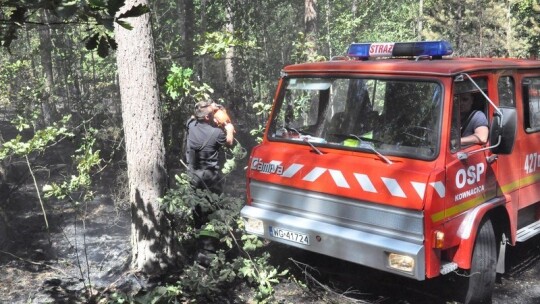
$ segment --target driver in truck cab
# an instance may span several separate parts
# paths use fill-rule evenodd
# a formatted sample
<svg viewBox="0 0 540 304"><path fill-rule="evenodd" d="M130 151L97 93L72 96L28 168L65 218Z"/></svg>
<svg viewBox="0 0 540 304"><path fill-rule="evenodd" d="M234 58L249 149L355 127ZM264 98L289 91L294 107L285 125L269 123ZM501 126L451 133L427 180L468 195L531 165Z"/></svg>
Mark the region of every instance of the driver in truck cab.
<svg viewBox="0 0 540 304"><path fill-rule="evenodd" d="M459 103L461 115L461 145L464 146L474 144L484 144L487 142L489 133L488 125L488 121L483 111L473 109L474 96L472 92L466 92L457 96Z"/></svg>

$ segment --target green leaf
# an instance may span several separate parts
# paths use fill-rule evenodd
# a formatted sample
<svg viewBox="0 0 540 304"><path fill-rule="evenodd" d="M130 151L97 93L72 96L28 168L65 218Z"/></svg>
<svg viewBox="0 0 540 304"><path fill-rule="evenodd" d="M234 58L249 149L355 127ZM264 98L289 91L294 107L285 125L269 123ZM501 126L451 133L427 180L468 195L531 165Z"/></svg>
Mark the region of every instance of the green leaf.
<svg viewBox="0 0 540 304"><path fill-rule="evenodd" d="M134 29L133 28L133 26L129 23L125 21L116 19L116 23L125 29L130 30Z"/></svg>
<svg viewBox="0 0 540 304"><path fill-rule="evenodd" d="M138 5L133 7L127 11L119 15L117 18L118 19L133 17L137 17L149 12L149 8L145 5L140 4Z"/></svg>

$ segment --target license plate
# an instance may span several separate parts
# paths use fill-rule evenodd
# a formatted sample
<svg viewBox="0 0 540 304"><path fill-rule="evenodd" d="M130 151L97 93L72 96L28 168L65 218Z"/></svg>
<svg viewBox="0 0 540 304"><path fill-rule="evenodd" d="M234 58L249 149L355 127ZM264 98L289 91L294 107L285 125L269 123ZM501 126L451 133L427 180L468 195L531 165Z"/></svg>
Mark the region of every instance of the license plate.
<svg viewBox="0 0 540 304"><path fill-rule="evenodd" d="M302 244L307 245L309 245L309 239L308 235L302 233L296 232L281 228L277 227L273 227L269 226L269 232L270 236L277 238L283 239Z"/></svg>

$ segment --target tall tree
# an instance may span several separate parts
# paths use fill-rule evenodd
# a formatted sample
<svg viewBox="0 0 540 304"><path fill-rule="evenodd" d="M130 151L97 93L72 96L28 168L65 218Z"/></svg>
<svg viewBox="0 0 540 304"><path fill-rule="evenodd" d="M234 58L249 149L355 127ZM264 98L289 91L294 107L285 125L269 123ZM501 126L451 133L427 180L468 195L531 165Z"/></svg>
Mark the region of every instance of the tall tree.
<svg viewBox="0 0 540 304"><path fill-rule="evenodd" d="M233 62L235 54L233 46L229 46L226 52L224 64L225 64L225 69L226 81L228 88L232 88L234 92L235 85L234 72L234 67ZM225 6L226 14L226 21L225 28L226 32L233 36L234 33L234 26L233 24L234 14L231 6Z"/></svg>
<svg viewBox="0 0 540 304"><path fill-rule="evenodd" d="M317 0L305 0L305 14L304 18L305 22L305 34L307 42L308 49L308 58L315 58L317 53L317 42L316 44L318 33L317 23L318 21Z"/></svg>
<svg viewBox="0 0 540 304"><path fill-rule="evenodd" d="M118 45L117 62L122 108L123 127L125 136L128 173L132 219L131 235L132 251L132 268L150 273L155 273L161 271L169 263L172 256L171 242L168 233L173 230L168 228L168 223L163 212L158 205L158 199L163 195L166 183L165 152L163 137L161 112L154 53L152 30L149 13L138 17L127 18L128 23L134 28L129 30L121 26L116 25L115 30ZM148 5L148 0L128 0L120 11L122 13L137 5Z"/></svg>
<svg viewBox="0 0 540 304"><path fill-rule="evenodd" d="M44 91L41 97L41 108L43 119L43 123L47 126L51 124L56 115L55 112L52 100L53 99L54 83L53 66L51 53L53 49L51 41L51 35L49 23L49 14L47 10L42 10L41 15L42 23L44 24L39 31L40 42L39 49L44 78Z"/></svg>
<svg viewBox="0 0 540 304"><path fill-rule="evenodd" d="M185 63L186 67L192 68L194 59L194 45L195 27L195 23L194 0L183 0L184 6L185 19L184 26L185 31L184 34L184 43Z"/></svg>

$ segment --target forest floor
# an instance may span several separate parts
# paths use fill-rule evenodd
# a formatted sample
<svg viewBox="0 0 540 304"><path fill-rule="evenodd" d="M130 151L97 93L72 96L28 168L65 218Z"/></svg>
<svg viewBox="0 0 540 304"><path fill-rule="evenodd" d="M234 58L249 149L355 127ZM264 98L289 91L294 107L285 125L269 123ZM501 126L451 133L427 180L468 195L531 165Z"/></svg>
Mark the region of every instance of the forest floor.
<svg viewBox="0 0 540 304"><path fill-rule="evenodd" d="M46 228L43 213L31 178L27 178L8 199L0 204L0 225L7 229L8 234L5 239L0 239L0 303L81 303L81 295L90 283L95 289L94 293L106 292L111 288L129 289L133 292L143 291L148 285L144 278L138 277L128 271L127 266L130 255L130 216L125 204L118 204L117 168L110 167L110 174L104 174L98 185L94 199L79 207L69 203L45 200L45 207L49 229ZM265 248L272 256L271 263L280 269L290 269L290 273L306 286L301 286L291 280L285 280L276 287L275 303L367 303L400 304L455 303L446 278L419 282L320 255L309 253L277 243L269 243ZM540 236L510 249L511 268L509 272L499 278L493 298L494 304L527 304L540 303ZM35 170L39 187L60 177L67 152L54 152L45 158L48 164L33 163L36 168L47 165L48 170ZM238 294L230 303L252 303L249 289L238 285ZM234 183L236 189L242 189L246 180L239 174ZM15 164L18 175L24 176L26 162ZM85 221L83 228L81 222L84 215Z"/></svg>

